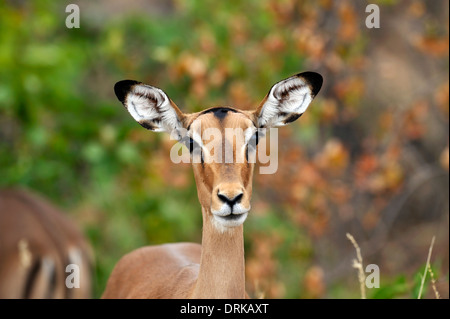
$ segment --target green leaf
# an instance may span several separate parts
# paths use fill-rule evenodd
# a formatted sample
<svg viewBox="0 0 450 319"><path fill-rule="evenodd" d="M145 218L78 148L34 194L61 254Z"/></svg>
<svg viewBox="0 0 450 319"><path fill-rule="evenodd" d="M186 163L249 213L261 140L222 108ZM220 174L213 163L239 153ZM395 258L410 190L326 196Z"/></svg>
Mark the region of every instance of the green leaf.
<svg viewBox="0 0 450 319"><path fill-rule="evenodd" d="M372 293L370 297L372 299L391 299L402 296L409 292L409 288L405 276L402 275L398 277L391 283L385 283L376 289L372 289Z"/></svg>

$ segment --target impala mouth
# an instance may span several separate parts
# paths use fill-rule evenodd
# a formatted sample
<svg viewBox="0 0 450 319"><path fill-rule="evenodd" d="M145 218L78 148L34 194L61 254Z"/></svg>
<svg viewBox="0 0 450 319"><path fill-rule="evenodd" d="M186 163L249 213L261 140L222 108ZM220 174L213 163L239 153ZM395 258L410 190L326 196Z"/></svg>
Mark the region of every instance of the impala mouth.
<svg viewBox="0 0 450 319"><path fill-rule="evenodd" d="M244 212L244 214L237 214L231 213L231 214L224 216L218 216L219 218L229 221L234 220L238 220L244 216L246 216Z"/></svg>
<svg viewBox="0 0 450 319"><path fill-rule="evenodd" d="M244 223L248 215L248 211L243 213L235 214L236 213L231 213L227 215L219 215L213 214L214 218L215 221L220 225L224 227L235 227L239 226Z"/></svg>

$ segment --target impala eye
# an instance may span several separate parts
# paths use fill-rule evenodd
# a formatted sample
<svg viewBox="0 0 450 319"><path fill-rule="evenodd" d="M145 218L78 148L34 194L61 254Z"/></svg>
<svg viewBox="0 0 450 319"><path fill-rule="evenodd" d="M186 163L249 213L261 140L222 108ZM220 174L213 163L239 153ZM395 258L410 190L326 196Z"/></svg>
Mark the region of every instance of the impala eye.
<svg viewBox="0 0 450 319"><path fill-rule="evenodd" d="M186 136L182 141L183 144L188 148L191 155L192 156L193 156L195 152L197 155L199 151L200 153L201 159L201 163L204 164L203 152L202 149L198 143L190 137L188 136Z"/></svg>
<svg viewBox="0 0 450 319"><path fill-rule="evenodd" d="M253 152L256 151L256 146L258 145L259 139L258 131L256 131L249 140L247 144L246 151L246 159L248 163L249 157L249 152Z"/></svg>
<svg viewBox="0 0 450 319"><path fill-rule="evenodd" d="M179 142L185 145L189 151L191 153L192 153L194 145L194 143L193 139L188 136L186 136Z"/></svg>
<svg viewBox="0 0 450 319"><path fill-rule="evenodd" d="M195 145L196 147L196 142L191 138L189 137L188 145L187 146L191 154L194 150Z"/></svg>
<svg viewBox="0 0 450 319"><path fill-rule="evenodd" d="M252 136L249 141L248 144L252 146L254 146L258 145L259 139L259 135L257 130Z"/></svg>
<svg viewBox="0 0 450 319"><path fill-rule="evenodd" d="M180 142L185 145L191 154L192 154L194 150L197 146L196 144L197 144L191 137L187 136L185 136Z"/></svg>

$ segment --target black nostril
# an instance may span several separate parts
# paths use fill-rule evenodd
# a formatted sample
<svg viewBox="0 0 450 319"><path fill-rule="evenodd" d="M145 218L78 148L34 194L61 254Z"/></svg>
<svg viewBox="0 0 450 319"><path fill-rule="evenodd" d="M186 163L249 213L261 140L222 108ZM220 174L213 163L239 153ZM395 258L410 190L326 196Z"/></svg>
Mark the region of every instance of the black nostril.
<svg viewBox="0 0 450 319"><path fill-rule="evenodd" d="M239 203L241 200L243 196L243 193L241 193L235 197L232 201L235 203Z"/></svg>
<svg viewBox="0 0 450 319"><path fill-rule="evenodd" d="M221 201L225 203L227 203L231 201L224 195L218 193L218 196Z"/></svg>
<svg viewBox="0 0 450 319"><path fill-rule="evenodd" d="M241 193L233 198L234 199L231 199L226 196L222 194L218 193L217 195L219 199L223 202L228 204L228 205L232 207L235 203L239 203L241 200L243 196L243 193Z"/></svg>

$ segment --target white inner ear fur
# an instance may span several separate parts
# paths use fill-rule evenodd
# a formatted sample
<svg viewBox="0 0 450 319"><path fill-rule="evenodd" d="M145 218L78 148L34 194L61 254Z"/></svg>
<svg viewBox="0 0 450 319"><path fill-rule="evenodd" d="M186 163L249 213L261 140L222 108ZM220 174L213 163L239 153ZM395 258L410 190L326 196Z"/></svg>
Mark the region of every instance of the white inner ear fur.
<svg viewBox="0 0 450 319"><path fill-rule="evenodd" d="M267 127L265 128L287 125L283 122L290 114L303 114L313 99L312 93L310 87L300 78L295 76L276 83L271 89L258 117L258 121L259 127Z"/></svg>
<svg viewBox="0 0 450 319"><path fill-rule="evenodd" d="M128 94L126 98L126 106L128 111L137 122L148 122L153 128L152 130L156 132L167 132L171 133L173 130L180 131L182 126L176 112L171 104L167 95L160 89L146 85L140 84L134 86Z"/></svg>

